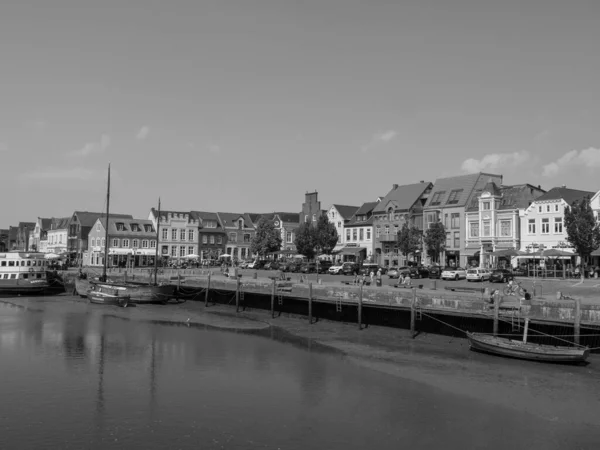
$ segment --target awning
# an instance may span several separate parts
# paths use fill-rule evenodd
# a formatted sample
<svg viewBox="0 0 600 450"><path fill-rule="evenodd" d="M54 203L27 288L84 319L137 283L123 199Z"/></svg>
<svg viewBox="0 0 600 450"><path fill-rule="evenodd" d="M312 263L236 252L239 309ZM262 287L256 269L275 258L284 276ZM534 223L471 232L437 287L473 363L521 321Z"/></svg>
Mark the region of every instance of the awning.
<svg viewBox="0 0 600 450"><path fill-rule="evenodd" d="M342 244L336 244L334 248L332 249L332 253L339 253L345 246Z"/></svg>
<svg viewBox="0 0 600 450"><path fill-rule="evenodd" d="M124 248L110 248L109 251L109 255L129 255L133 254L133 250L132 249Z"/></svg>
<svg viewBox="0 0 600 450"><path fill-rule="evenodd" d="M366 248L364 247L343 247L339 252L339 253L344 254L357 254L361 252L362 251L366 251Z"/></svg>
<svg viewBox="0 0 600 450"><path fill-rule="evenodd" d="M591 253L591 256L600 256L600 248L598 249L597 249Z"/></svg>
<svg viewBox="0 0 600 450"><path fill-rule="evenodd" d="M151 256L155 256L156 252L156 250L154 249L148 248L145 248L141 249L136 249L135 251L135 255Z"/></svg>

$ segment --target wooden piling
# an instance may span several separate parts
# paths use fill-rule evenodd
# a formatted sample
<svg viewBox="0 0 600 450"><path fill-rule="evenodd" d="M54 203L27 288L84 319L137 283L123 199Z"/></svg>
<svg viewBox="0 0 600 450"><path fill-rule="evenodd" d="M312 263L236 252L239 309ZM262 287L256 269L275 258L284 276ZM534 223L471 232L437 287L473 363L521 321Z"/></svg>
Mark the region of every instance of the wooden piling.
<svg viewBox="0 0 600 450"><path fill-rule="evenodd" d="M240 291L240 280L241 279L237 278L236 283L236 313L239 312Z"/></svg>
<svg viewBox="0 0 600 450"><path fill-rule="evenodd" d="M312 324L312 299L312 283L309 283L308 300L308 312L309 324Z"/></svg>
<svg viewBox="0 0 600 450"><path fill-rule="evenodd" d="M575 344L580 345L581 319L581 299L574 299L575 303L574 312L574 340Z"/></svg>
<svg viewBox="0 0 600 450"><path fill-rule="evenodd" d="M273 279L272 287L271 300L271 315L273 319L274 317L275 297L276 289L276 279Z"/></svg>
<svg viewBox="0 0 600 450"><path fill-rule="evenodd" d="M499 318L500 300L500 296L499 292L495 292L494 295L494 309L493 330L493 335L496 336L498 335Z"/></svg>
<svg viewBox="0 0 600 450"><path fill-rule="evenodd" d="M358 327L360 331L362 328L362 318L363 298L363 289L362 282L359 288L358 309Z"/></svg>
<svg viewBox="0 0 600 450"><path fill-rule="evenodd" d="M410 325L411 337L414 339L416 335L416 289L412 287L412 292L413 294L411 302L411 308Z"/></svg>
<svg viewBox="0 0 600 450"><path fill-rule="evenodd" d="M530 320L529 318L525 318L524 326L523 343L527 343L528 335L529 322Z"/></svg>
<svg viewBox="0 0 600 450"><path fill-rule="evenodd" d="M205 307L209 306L208 305L209 292L210 288L211 276L211 272L209 272L208 275L208 280L206 289L205 294Z"/></svg>

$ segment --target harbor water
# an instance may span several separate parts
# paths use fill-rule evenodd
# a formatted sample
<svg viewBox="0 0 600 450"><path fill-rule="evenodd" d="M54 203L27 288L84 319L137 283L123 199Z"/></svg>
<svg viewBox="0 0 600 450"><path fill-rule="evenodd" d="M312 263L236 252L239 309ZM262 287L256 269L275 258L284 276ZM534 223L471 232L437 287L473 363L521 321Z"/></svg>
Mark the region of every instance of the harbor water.
<svg viewBox="0 0 600 450"><path fill-rule="evenodd" d="M589 421L568 420L549 411L544 416L502 403L436 387L415 379L384 373L348 360L343 354L270 328L260 331L224 330L132 320L115 314L116 308L91 305L74 308L24 308L0 301L0 449L325 449L329 450L410 448L417 449L591 449L600 447L600 429L597 425L600 408L599 387L592 376L579 378L578 372L587 369L548 365L546 370L576 381L564 387L587 399L580 407L591 416ZM542 402L555 394L536 388ZM518 361L525 377L530 363ZM466 388L474 373L464 373ZM535 385L537 378L533 374L528 380ZM531 367L539 374L539 364ZM507 383L500 377L496 383Z"/></svg>

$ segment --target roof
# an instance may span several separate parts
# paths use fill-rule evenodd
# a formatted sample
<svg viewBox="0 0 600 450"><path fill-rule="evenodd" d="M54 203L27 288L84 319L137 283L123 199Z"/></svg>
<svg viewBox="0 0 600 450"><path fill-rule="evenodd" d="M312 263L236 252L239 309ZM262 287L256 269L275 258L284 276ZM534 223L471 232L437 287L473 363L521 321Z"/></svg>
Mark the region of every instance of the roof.
<svg viewBox="0 0 600 450"><path fill-rule="evenodd" d="M502 194L500 188L490 179L486 184L483 189L483 192L488 192L493 196L501 196Z"/></svg>
<svg viewBox="0 0 600 450"><path fill-rule="evenodd" d="M98 218L103 217L107 214L105 213L92 212L84 211L74 211L73 216L76 215L82 227L92 227ZM133 216L131 215L122 214L110 213L110 217L121 218L133 218Z"/></svg>
<svg viewBox="0 0 600 450"><path fill-rule="evenodd" d="M424 208L460 207L464 207L468 203L471 198L473 191L477 188L483 189L484 186L491 181L502 184L502 175L479 173L475 173L445 178L437 179ZM450 198L452 194L453 198Z"/></svg>
<svg viewBox="0 0 600 450"><path fill-rule="evenodd" d="M380 201L374 209L373 213L385 212L389 203L391 202L395 204L395 210L408 210L422 197L426 190L432 187L432 182L421 182L412 184L398 186L394 186L390 192Z"/></svg>
<svg viewBox="0 0 600 450"><path fill-rule="evenodd" d="M141 219L113 217L110 215L108 231L109 236L129 236L134 235L143 237L146 236L150 238L152 237L156 238L156 231L151 220L145 219ZM132 227L133 223L139 225L141 231L132 231ZM124 230L118 230L116 224L120 223L124 224ZM151 225L151 231L145 231L144 225ZM106 221L105 218L101 218L100 220L103 225Z"/></svg>
<svg viewBox="0 0 600 450"><path fill-rule="evenodd" d="M500 210L526 209L534 201L541 196L545 194L545 191L538 187L528 184L519 184L521 185L505 186L500 186L498 189L501 199L500 204ZM479 207L479 198L481 193L488 190L488 185L482 189L476 189L471 199L465 211L478 211Z"/></svg>
<svg viewBox="0 0 600 450"><path fill-rule="evenodd" d="M42 230L46 230L50 229L52 223L52 219L50 218L39 218L40 222L40 226Z"/></svg>
<svg viewBox="0 0 600 450"><path fill-rule="evenodd" d="M333 205L336 209L341 217L344 219L350 219L356 212L359 208L360 207L354 206L353 206L333 204Z"/></svg>
<svg viewBox="0 0 600 450"><path fill-rule="evenodd" d="M259 214L253 213L248 213L253 223L257 223L261 218L265 218L267 220L274 220L277 215L282 222L295 223L300 223L300 213L282 212L274 212L272 213Z"/></svg>
<svg viewBox="0 0 600 450"><path fill-rule="evenodd" d="M66 217L62 218L52 218L51 220L51 224L50 228L47 229L49 230L56 230L67 229L69 223L71 219L71 217Z"/></svg>
<svg viewBox="0 0 600 450"><path fill-rule="evenodd" d="M372 213L374 209L380 202L366 202L357 210L350 220L345 226L346 227L358 226L373 225L373 220ZM367 215L367 220L363 221L358 221L358 217Z"/></svg>
<svg viewBox="0 0 600 450"><path fill-rule="evenodd" d="M577 201L587 196L591 199L595 194L595 192L586 191L567 188L563 186L564 187L555 187L551 189L543 195L537 198L536 201L543 201L558 200L562 199L570 205L575 201Z"/></svg>
<svg viewBox="0 0 600 450"><path fill-rule="evenodd" d="M188 221L198 220L197 211L182 211L164 210L160 210L160 217L164 219L164 221L168 221L168 216L171 215L171 218L175 217L175 218L183 216L187 216ZM157 210L153 206L151 209L151 213L153 217L157 217ZM111 218L113 215L111 212ZM133 218L130 215L129 218Z"/></svg>
<svg viewBox="0 0 600 450"><path fill-rule="evenodd" d="M24 228L33 229L36 227L36 223L34 222L19 222L18 228L20 229L18 230L23 230Z"/></svg>
<svg viewBox="0 0 600 450"><path fill-rule="evenodd" d="M218 212L217 214L221 223L223 227L237 227L236 221L240 218L244 218L244 229L253 229L253 221L248 213L238 213Z"/></svg>

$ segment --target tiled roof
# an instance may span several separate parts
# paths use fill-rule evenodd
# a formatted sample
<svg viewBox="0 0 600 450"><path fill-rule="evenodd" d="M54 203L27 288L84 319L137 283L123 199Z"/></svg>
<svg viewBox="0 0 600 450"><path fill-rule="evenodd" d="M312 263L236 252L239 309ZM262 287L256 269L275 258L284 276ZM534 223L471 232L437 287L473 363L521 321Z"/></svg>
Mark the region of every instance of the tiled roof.
<svg viewBox="0 0 600 450"><path fill-rule="evenodd" d="M200 221L204 229L204 222L211 221L216 222L217 228L206 228L207 231L213 231L218 230L222 231L222 229L217 213L213 212L199 211L191 211L190 214L192 214L195 219Z"/></svg>
<svg viewBox="0 0 600 450"><path fill-rule="evenodd" d="M182 211L164 210L160 210L160 217L166 221L167 221L170 213L172 218L175 217L187 216L189 222L194 220L198 220L198 218L195 211ZM151 209L151 215L156 218L158 211L153 206Z"/></svg>
<svg viewBox="0 0 600 450"><path fill-rule="evenodd" d="M353 206L333 204L333 205L336 209L342 218L346 220L351 218L356 212L359 208L360 207L354 206Z"/></svg>
<svg viewBox="0 0 600 450"><path fill-rule="evenodd" d="M42 230L46 230L50 229L52 223L52 219L50 218L40 218L40 222L41 228Z"/></svg>
<svg viewBox="0 0 600 450"><path fill-rule="evenodd" d="M280 212L275 212L271 213L259 214L251 213L247 213L255 224L262 218L269 220L274 220L277 215L282 222L295 223L299 223L300 217L300 213Z"/></svg>
<svg viewBox="0 0 600 450"><path fill-rule="evenodd" d="M412 184L396 186L380 201L374 209L374 213L382 212L386 211L387 206L391 201L395 206L394 210L407 211L423 196L424 192L433 185L429 182L421 182Z"/></svg>
<svg viewBox="0 0 600 450"><path fill-rule="evenodd" d="M114 217L109 217L109 228L108 232L110 236L129 236L134 235L143 237L156 238L156 231L151 220L145 219L133 219ZM139 225L140 231L132 231L132 227L133 223ZM117 230L117 224L121 222L124 226L124 230ZM144 225L151 225L151 231L145 231ZM105 218L100 219L103 225L107 222Z"/></svg>
<svg viewBox="0 0 600 450"><path fill-rule="evenodd" d="M56 230L67 229L70 221L71 217L66 217L64 218L52 218L51 221L51 226L48 230Z"/></svg>
<svg viewBox="0 0 600 450"><path fill-rule="evenodd" d="M483 189L488 182L492 181L498 184L502 184L502 176L498 175L483 173L474 173L465 175L437 179L424 208L462 207L466 205L470 200L475 189Z"/></svg>
<svg viewBox="0 0 600 450"><path fill-rule="evenodd" d="M82 227L92 227L95 223L97 219L106 215L106 213L91 212L85 211L75 211L72 215L76 215ZM111 211L110 215L111 217L120 218L133 218L133 215L120 214L112 213Z"/></svg>
<svg viewBox="0 0 600 450"><path fill-rule="evenodd" d="M236 213L218 212L217 214L221 223L223 227L237 227L237 221L240 217L244 219L244 225L245 229L253 229L253 221L248 213Z"/></svg>
<svg viewBox="0 0 600 450"><path fill-rule="evenodd" d="M542 189L529 184L520 184L522 185L504 186L498 188L501 197L500 206L500 210L526 209L530 204L546 192ZM475 190L470 202L465 211L478 211L479 207L479 202L478 200L481 193L488 190L487 188Z"/></svg>
<svg viewBox="0 0 600 450"><path fill-rule="evenodd" d="M594 192L579 190L572 189L564 187L554 187L546 193L538 198L537 197L537 201L545 201L562 199L570 205L575 201L577 201L587 196L591 199L595 194Z"/></svg>

